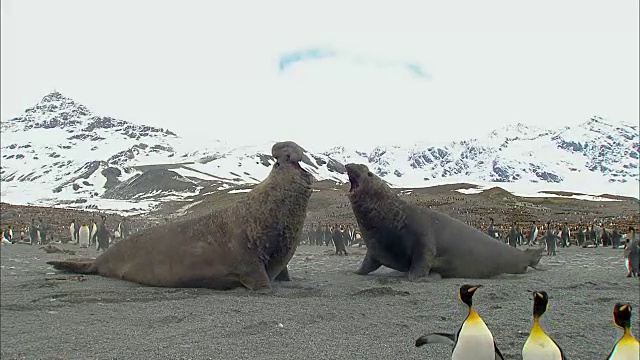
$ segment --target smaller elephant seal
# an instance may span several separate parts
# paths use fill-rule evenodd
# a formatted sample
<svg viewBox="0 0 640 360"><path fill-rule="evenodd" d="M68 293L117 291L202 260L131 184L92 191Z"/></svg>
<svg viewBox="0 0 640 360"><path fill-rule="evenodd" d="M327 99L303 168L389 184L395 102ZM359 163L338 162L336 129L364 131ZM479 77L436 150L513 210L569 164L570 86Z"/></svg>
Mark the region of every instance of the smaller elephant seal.
<svg viewBox="0 0 640 360"><path fill-rule="evenodd" d="M222 290L243 286L261 293L272 292L272 280L289 280L287 265L294 253L300 240L311 190L313 176L299 165L303 157L303 149L293 141L275 143L272 148L272 155L276 160L267 178L257 185L242 199L227 207L196 218L160 225L132 235L108 248L96 259L82 259L46 262L58 269L84 274L98 274L106 277L117 278L152 286L169 287L203 287Z"/></svg>
<svg viewBox="0 0 640 360"><path fill-rule="evenodd" d="M489 278L503 273L514 274L525 273L529 266L536 267L542 256L543 249L529 249L521 251L495 239L477 229L449 216L430 209L407 203L395 194L383 180L371 172L365 164L352 164L345 165L351 185L348 197L367 249L366 255L357 273L363 275L373 272L383 265L408 274L409 279L414 280L432 275L438 275L443 278Z"/></svg>

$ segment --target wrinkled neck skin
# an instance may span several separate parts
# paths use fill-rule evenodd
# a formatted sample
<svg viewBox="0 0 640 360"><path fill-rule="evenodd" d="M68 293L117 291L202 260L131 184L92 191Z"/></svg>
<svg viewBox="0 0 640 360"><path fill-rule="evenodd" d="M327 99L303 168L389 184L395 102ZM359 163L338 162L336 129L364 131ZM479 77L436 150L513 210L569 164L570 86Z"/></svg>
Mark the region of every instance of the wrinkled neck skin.
<svg viewBox="0 0 640 360"><path fill-rule="evenodd" d="M394 194L391 189L386 186L372 186L362 185L353 191L348 193L348 197L353 205L360 205L358 206L367 205L373 203L377 200L382 203L383 202L389 202L395 200L400 201L399 197Z"/></svg>
<svg viewBox="0 0 640 360"><path fill-rule="evenodd" d="M253 188L261 193L267 191L271 195L277 194L277 196L271 196L267 197L267 201L278 201L279 197L290 199L300 197L304 197L309 198L312 191L310 186L312 181L311 175L306 175L289 165L282 165L288 168L280 169L272 168L267 178ZM249 198L255 197L254 191L249 192ZM259 194L260 199L265 200L264 194Z"/></svg>
<svg viewBox="0 0 640 360"><path fill-rule="evenodd" d="M264 247L264 258L280 257L289 250L295 249L306 215L307 204L312 192L311 185L312 178L292 167L282 169L273 169L267 178L254 187L239 207L244 209L246 227L250 234L252 246ZM270 217L270 222L254 222L254 218L262 218L266 215ZM255 236L263 239L258 241Z"/></svg>
<svg viewBox="0 0 640 360"><path fill-rule="evenodd" d="M378 221L377 217L386 215L391 216L392 209L403 208L406 204L386 186L380 186L376 187L370 186L363 186L358 188L354 191L349 193L349 199L356 218L360 224L366 227L372 222ZM384 209L390 213L384 213L379 210Z"/></svg>

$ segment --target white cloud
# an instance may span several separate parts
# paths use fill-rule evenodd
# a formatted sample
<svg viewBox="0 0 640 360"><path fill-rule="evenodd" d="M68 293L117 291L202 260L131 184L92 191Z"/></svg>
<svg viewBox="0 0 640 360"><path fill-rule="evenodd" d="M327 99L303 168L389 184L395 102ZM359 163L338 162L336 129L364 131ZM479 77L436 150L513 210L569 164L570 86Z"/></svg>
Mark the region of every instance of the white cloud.
<svg viewBox="0 0 640 360"><path fill-rule="evenodd" d="M510 1L395 1L236 1L232 2L115 0L107 2L65 1L3 1L2 42L2 120L16 114L55 88L101 113L131 121L168 127L181 134L237 142L289 138L304 144L358 142L440 140L468 136L511 123L524 122L547 126L560 126L584 121L596 114L617 120L638 121L638 3L633 1L540 1L528 4ZM360 66L344 59L310 62L278 75L278 56L284 52L322 45L373 58L420 62L432 78L422 82L393 67Z"/></svg>

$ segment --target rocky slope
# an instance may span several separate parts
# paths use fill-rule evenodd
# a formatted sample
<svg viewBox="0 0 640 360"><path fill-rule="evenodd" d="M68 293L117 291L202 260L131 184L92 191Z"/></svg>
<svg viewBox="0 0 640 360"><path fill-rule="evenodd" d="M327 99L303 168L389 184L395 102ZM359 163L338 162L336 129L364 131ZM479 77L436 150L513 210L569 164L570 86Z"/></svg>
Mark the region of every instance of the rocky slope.
<svg viewBox="0 0 640 360"><path fill-rule="evenodd" d="M85 106L54 91L19 116L2 122L2 157L0 176L3 198L8 202L43 204L90 204L93 199L124 203L131 208L148 206L148 202L185 199L193 195L232 189L257 183L266 176L273 161L269 155L272 141L233 149L220 141L199 144L181 137L171 130L132 123L94 113ZM521 124L498 129L479 139L470 139L444 144L420 144L354 149L340 147L307 152L304 166L320 180L331 180L339 183L347 181L343 164L350 162L368 163L371 169L390 183L400 187L421 187L450 182L472 182L546 186L552 189L586 192L608 192L637 197L639 144L638 126L621 123L613 124L600 117L594 117L579 125L554 129L542 129ZM590 189L594 183L600 186L597 190Z"/></svg>

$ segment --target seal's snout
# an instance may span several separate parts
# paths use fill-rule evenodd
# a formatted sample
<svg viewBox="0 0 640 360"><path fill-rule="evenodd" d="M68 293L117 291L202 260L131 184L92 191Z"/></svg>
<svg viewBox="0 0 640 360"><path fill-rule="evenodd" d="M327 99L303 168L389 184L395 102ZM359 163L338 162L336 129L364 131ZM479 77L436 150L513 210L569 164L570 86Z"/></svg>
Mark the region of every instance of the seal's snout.
<svg viewBox="0 0 640 360"><path fill-rule="evenodd" d="M303 168L298 161L290 161L293 166L298 170L304 174L310 176L312 176L312 174Z"/></svg>
<svg viewBox="0 0 640 360"><path fill-rule="evenodd" d="M304 149L296 143L292 141L286 141L284 142L279 142L273 145L272 150L272 155L278 163L289 163L295 168L305 175L308 176L312 176L312 174L305 170L299 163L303 158L304 154Z"/></svg>
<svg viewBox="0 0 640 360"><path fill-rule="evenodd" d="M273 145L272 150L272 155L275 159L280 160L294 161L297 162L303 160L304 149L296 143L292 141L286 141L284 142L279 142Z"/></svg>
<svg viewBox="0 0 640 360"><path fill-rule="evenodd" d="M370 176L374 176L369 172L369 168L365 165L361 164L350 163L345 165L345 168L351 184L350 192L352 192L361 186L363 179L366 179L367 175Z"/></svg>
<svg viewBox="0 0 640 360"><path fill-rule="evenodd" d="M349 192L352 192L358 188L360 184L359 181L359 175L358 168L357 164L350 163L345 165L345 167L350 183L350 188Z"/></svg>
<svg viewBox="0 0 640 360"><path fill-rule="evenodd" d="M345 165L345 168L348 173L351 172L353 172L355 169L355 164L351 163L349 163Z"/></svg>
<svg viewBox="0 0 640 360"><path fill-rule="evenodd" d="M359 183L356 177L351 174L349 174L350 188L349 192L352 192L358 188L360 184Z"/></svg>

